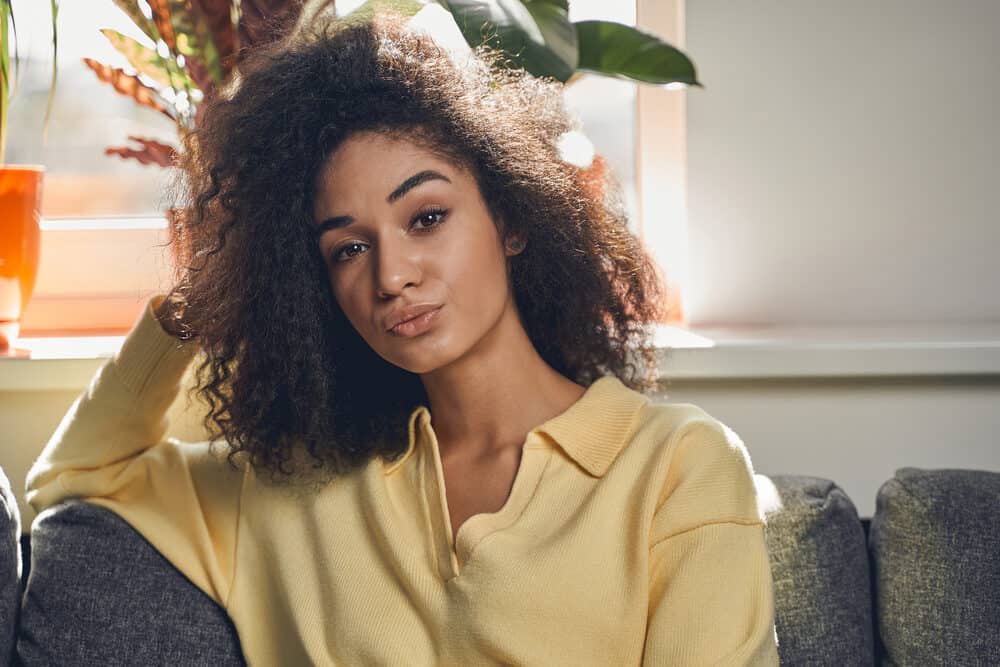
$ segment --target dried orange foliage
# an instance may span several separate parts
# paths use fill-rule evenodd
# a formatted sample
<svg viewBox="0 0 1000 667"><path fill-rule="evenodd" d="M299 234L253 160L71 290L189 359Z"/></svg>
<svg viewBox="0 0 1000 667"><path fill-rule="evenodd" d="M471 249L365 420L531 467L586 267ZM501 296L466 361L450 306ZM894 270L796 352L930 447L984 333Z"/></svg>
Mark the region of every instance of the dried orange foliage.
<svg viewBox="0 0 1000 667"><path fill-rule="evenodd" d="M154 89L142 83L136 76L128 74L119 68L114 68L89 58L82 58L83 62L96 73L99 79L112 85L117 92L133 98L137 103L159 111L173 120L175 118L159 100L159 96Z"/></svg>
<svg viewBox="0 0 1000 667"><path fill-rule="evenodd" d="M196 0L193 4L193 8L198 12L211 33L216 50L219 55L223 71L227 76L232 68L232 60L235 53L239 48L237 31L232 19L231 0Z"/></svg>
<svg viewBox="0 0 1000 667"><path fill-rule="evenodd" d="M281 38L293 28L303 11L306 0L147 0L152 18L147 19L134 0L113 0L152 40L160 39L171 53L155 65L163 68L162 80L177 90L195 88L202 93L201 98L207 100L215 96L219 76L224 84L246 55L254 48ZM168 104L155 88L145 85L137 76L84 57L84 62L104 81L112 85L118 92L162 113L178 124L178 129L183 133L181 125L191 123L189 118ZM145 164L172 165L175 148L154 141L132 138L142 144L142 148L122 147L107 148L106 154L136 159ZM198 126L203 108L201 104L195 104L194 127ZM137 69L143 69L128 51L116 45ZM335 6L334 0L309 0L319 6ZM183 65L177 62L177 53L184 53Z"/></svg>
<svg viewBox="0 0 1000 667"><path fill-rule="evenodd" d="M173 146L156 141L135 136L129 136L130 140L137 142L142 147L137 149L128 147L109 147L105 149L105 155L117 155L123 158L137 159L141 164L156 164L163 167L169 167L173 165L177 155L177 151Z"/></svg>
<svg viewBox="0 0 1000 667"><path fill-rule="evenodd" d="M176 38L171 21L170 8L168 0L147 0L151 10L153 19L160 36L171 51L176 50Z"/></svg>

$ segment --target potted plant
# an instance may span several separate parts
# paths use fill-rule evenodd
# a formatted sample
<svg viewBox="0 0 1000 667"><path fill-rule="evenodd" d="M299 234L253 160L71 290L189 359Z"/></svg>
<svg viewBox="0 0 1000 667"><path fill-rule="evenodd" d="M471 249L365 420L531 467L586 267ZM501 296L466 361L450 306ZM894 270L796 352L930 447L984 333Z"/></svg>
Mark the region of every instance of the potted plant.
<svg viewBox="0 0 1000 667"><path fill-rule="evenodd" d="M40 219L42 188L44 169L43 165L12 165L5 162L9 100L16 81L19 59L16 43L16 31L11 0L0 0L0 352L6 352L19 335L20 319L34 289L40 256ZM47 123L56 77L56 46L55 28L58 9L58 0L50 0L52 15L53 37L53 69L48 108L45 119Z"/></svg>
<svg viewBox="0 0 1000 667"><path fill-rule="evenodd" d="M140 0L114 0L153 44L162 41L163 47L154 50L110 28L101 30L112 46L127 58L135 74L87 58L83 61L102 80L140 104L155 109L175 122L180 135L198 124L200 103L230 82L239 67L241 49L277 39L300 23L334 19L335 0L202 0L196 3L152 3L150 18L140 10ZM569 85L586 73L660 85L678 83L701 87L690 59L682 52L653 35L627 25L599 20L569 22L567 0L436 0L454 19L471 47L486 42L507 52L509 66L522 67L535 76L551 77ZM104 152L148 164L171 166L176 147L148 138L129 137L137 146L110 147ZM382 5L412 16L431 2L414 0L370 0L339 20L362 20Z"/></svg>
<svg viewBox="0 0 1000 667"><path fill-rule="evenodd" d="M436 4L450 13L470 48L486 43L505 52L508 66L522 68L536 76L553 78L568 86L586 73L658 85L681 84L700 87L693 63L684 53L650 33L619 23L596 20L570 22L568 0L408 0L370 0L345 16L337 17L334 0L202 0L193 3L167 2L150 3L151 16L142 13L139 0L114 0L158 49L151 49L118 32L104 29L103 34L134 68L135 74L87 58L83 61L103 81L143 105L154 109L173 120L181 137L199 124L201 103L237 77L242 49L278 39L299 26L325 20L364 20L380 7L388 7L412 17L429 4ZM159 166L172 166L177 149L172 145L144 137L129 136L136 146L108 147L104 153ZM607 162L599 155L585 164L578 164L590 186L599 189ZM663 311L670 322L681 319L679 293L671 289ZM171 236L182 233L182 211L172 209L166 212Z"/></svg>

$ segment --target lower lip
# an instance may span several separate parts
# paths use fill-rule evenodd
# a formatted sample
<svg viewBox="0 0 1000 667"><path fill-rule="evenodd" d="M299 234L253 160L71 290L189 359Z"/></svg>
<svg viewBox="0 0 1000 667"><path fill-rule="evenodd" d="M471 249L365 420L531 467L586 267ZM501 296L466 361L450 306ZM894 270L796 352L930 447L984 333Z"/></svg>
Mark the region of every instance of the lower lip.
<svg viewBox="0 0 1000 667"><path fill-rule="evenodd" d="M392 334L402 337L412 337L425 332L432 326L441 307L435 309L417 317L397 325L391 329Z"/></svg>

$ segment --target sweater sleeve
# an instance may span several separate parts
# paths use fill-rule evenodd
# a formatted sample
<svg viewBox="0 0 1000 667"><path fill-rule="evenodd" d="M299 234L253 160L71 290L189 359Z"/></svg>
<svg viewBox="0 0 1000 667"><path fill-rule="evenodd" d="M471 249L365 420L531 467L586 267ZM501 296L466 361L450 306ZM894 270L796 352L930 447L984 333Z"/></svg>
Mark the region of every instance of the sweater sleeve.
<svg viewBox="0 0 1000 667"><path fill-rule="evenodd" d="M116 355L99 369L86 390L75 400L26 476L27 501L38 513L68 498L78 498L110 509L133 526L184 575L219 604L226 605L233 577L239 504L244 472L229 465L224 454L207 442L189 443L165 436L169 425L166 413L181 389L181 380L198 348L195 341L181 342L163 331L153 311L165 295L152 296Z"/></svg>
<svg viewBox="0 0 1000 667"><path fill-rule="evenodd" d="M758 504L749 454L739 437L719 421L699 421L687 427L667 447L673 451L650 533L650 583L647 635L642 665L770 666L779 664L774 618L773 584L765 540L765 523Z"/></svg>

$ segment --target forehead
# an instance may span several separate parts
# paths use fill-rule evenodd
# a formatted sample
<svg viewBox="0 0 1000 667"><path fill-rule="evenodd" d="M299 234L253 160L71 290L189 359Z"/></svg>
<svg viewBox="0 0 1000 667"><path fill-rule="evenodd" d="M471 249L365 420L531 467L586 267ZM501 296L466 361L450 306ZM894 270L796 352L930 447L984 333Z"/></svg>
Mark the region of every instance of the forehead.
<svg viewBox="0 0 1000 667"><path fill-rule="evenodd" d="M358 132L345 139L328 158L320 171L319 178L320 189L339 190L341 185L353 190L359 182L370 183L388 182L407 177L416 165L433 164L438 170L446 172L450 175L459 171L453 163L415 140L372 132Z"/></svg>

